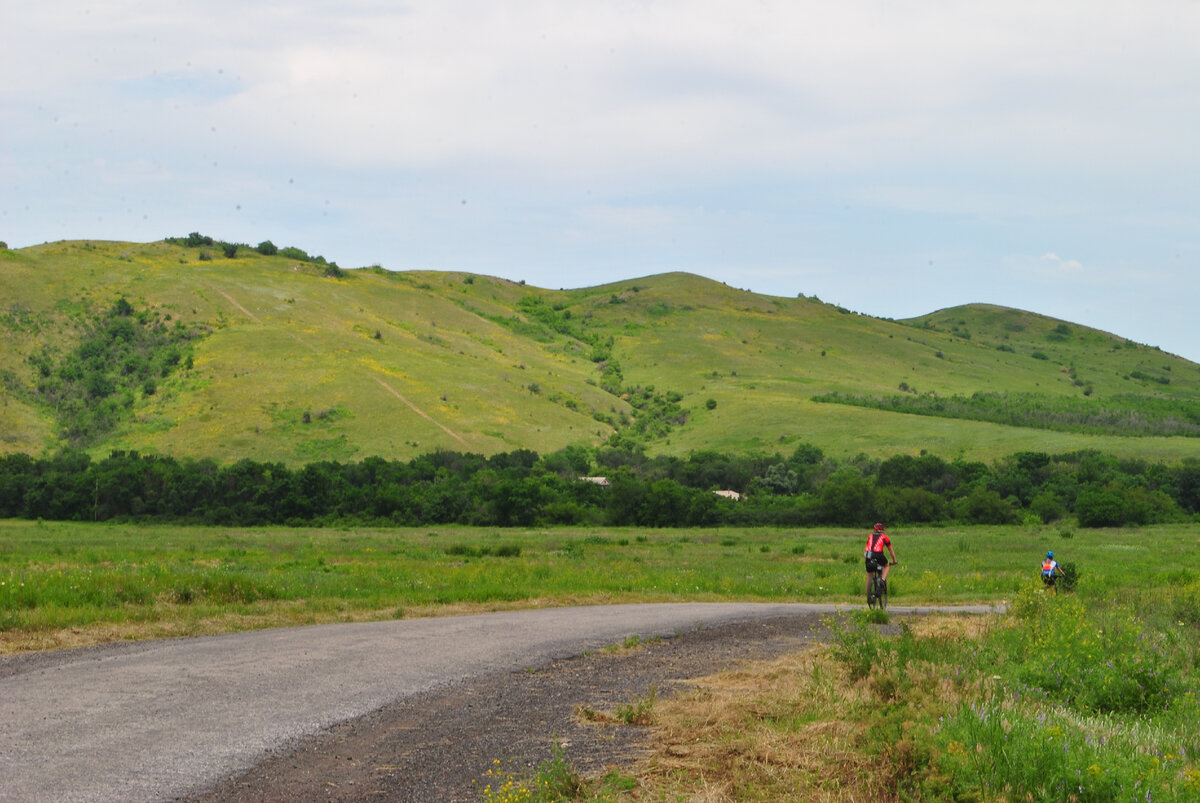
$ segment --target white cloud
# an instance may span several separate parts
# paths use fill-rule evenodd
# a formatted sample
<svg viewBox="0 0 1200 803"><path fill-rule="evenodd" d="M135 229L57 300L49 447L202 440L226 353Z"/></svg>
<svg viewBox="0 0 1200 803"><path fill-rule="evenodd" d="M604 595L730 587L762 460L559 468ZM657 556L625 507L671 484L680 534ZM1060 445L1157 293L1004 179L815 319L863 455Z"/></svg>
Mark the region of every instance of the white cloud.
<svg viewBox="0 0 1200 803"><path fill-rule="evenodd" d="M1200 57L1191 46L1200 7L1178 2L1035 4L816 2L608 2L581 4L439 0L397 7L390 3L128 2L56 4L52 10L20 9L9 22L0 74L30 76L15 92L39 92L51 101L88 84L107 102L132 104L138 126L155 125L151 113L195 106L234 128L242 148L273 155L295 153L333 166L383 164L412 169L467 168L626 181L657 172L694 179L749 170L793 174L877 170L889 164L939 164L987 157L1011 166L1044 156L1077 165L1115 147L1129 149L1153 130L1157 140L1178 136L1158 124L1165 114L1195 118L1194 102L1184 111L1170 99L1200 82ZM1160 158L1160 149L1142 147L1139 162ZM1134 102L1139 111L1115 116L1113 109ZM203 93L237 88L223 99ZM33 28L43 39L15 35Z"/></svg>
<svg viewBox="0 0 1200 803"><path fill-rule="evenodd" d="M347 263L426 264L484 270L516 265L572 287L595 280L598 270L685 269L783 294L817 291L851 308L873 286L920 310L935 293L942 304L996 299L1038 307L1049 289L1124 293L1121 277L1132 265L1171 286L1193 281L1200 155L1192 133L1200 127L1200 5L1188 0L1016 0L998 5L962 0L761 0L605 0L575 4L541 0L289 0L58 0L9 4L0 38L0 219L10 245L67 236L152 237L204 228L222 237L286 240Z"/></svg>
<svg viewBox="0 0 1200 803"><path fill-rule="evenodd" d="M1052 252L1047 252L1041 256L1040 260L1043 266L1048 266L1054 273L1068 273L1072 274L1082 272L1084 267L1079 261L1071 259L1065 259Z"/></svg>

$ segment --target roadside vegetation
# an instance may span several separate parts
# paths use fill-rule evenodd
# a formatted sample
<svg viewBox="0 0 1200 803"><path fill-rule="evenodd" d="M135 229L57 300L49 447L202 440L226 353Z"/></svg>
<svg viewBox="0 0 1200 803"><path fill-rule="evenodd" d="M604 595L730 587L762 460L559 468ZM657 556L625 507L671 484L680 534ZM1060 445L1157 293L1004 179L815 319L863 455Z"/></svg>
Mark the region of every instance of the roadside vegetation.
<svg viewBox="0 0 1200 803"><path fill-rule="evenodd" d="M641 699L622 708L639 710L637 722L585 713L584 721L608 728L633 723L648 729L649 755L633 767L614 768L602 777L582 778L559 749L533 772L498 772L504 784L485 788L483 800L566 801L702 800L707 801L849 800L910 801L1191 801L1200 797L1200 679L1196 645L1200 630L1200 594L1196 585L1159 587L1154 595L1118 591L1107 599L1048 594L1029 583L1014 597L1007 616L913 616L880 628L865 611L828 618L829 644L690 681L691 690L663 700Z"/></svg>
<svg viewBox="0 0 1200 803"><path fill-rule="evenodd" d="M883 801L1191 801L1200 796L1200 675L1195 662L1200 600L1196 592L1165 588L1153 603L1142 594L1117 594L1110 600L1048 595L1031 586L1017 594L1007 617L918 617L881 629L860 613L829 619L833 639L828 646L694 680L692 691L656 703L651 714L651 755L636 767L591 780L576 794L530 800Z"/></svg>

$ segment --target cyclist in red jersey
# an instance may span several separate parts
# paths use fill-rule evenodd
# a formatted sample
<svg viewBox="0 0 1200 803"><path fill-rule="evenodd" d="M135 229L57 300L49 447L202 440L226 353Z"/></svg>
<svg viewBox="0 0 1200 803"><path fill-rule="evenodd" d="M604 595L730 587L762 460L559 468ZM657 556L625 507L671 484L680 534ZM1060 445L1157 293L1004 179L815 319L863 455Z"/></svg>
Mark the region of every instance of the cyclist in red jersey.
<svg viewBox="0 0 1200 803"><path fill-rule="evenodd" d="M876 564L882 568L882 578L885 584L892 565L898 562L890 538L884 531L883 523L876 523L872 532L868 535L865 553L866 577L866 591L870 591L871 576ZM891 562L888 561L884 554L885 546L891 557Z"/></svg>

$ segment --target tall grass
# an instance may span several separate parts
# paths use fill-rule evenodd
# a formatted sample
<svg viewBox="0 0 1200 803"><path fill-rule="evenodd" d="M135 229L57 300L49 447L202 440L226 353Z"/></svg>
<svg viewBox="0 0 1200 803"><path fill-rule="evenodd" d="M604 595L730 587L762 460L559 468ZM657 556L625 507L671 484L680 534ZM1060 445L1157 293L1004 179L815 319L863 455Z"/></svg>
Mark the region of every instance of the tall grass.
<svg viewBox="0 0 1200 803"><path fill-rule="evenodd" d="M1050 595L1030 587L1015 600L1010 614L975 640L919 637L907 627L899 638L884 638L860 617L833 625L835 641L832 653L855 680L866 685L887 708L864 717L876 731L878 749L883 759L895 762L906 744L900 784L914 799L1071 801L1154 800L1195 800L1200 792L1200 729L1200 676L1194 660L1195 625L1163 620L1157 601L1139 606Z"/></svg>

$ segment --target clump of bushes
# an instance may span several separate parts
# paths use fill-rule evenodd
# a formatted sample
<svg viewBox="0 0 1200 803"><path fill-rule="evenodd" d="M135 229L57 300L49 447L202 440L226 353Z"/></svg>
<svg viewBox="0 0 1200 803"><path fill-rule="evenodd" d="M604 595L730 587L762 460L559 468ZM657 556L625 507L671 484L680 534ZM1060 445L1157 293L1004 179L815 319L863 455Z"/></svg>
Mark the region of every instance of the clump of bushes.
<svg viewBox="0 0 1200 803"><path fill-rule="evenodd" d="M74 444L85 445L111 430L130 413L139 391L148 397L157 391L158 381L174 372L180 364L191 365L190 342L194 334L178 321L171 327L156 313L138 311L122 296L107 311L95 317L87 324L81 340L75 348L61 355L45 347L28 358L38 377L35 393L36 401L56 411L64 436Z"/></svg>

